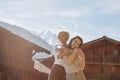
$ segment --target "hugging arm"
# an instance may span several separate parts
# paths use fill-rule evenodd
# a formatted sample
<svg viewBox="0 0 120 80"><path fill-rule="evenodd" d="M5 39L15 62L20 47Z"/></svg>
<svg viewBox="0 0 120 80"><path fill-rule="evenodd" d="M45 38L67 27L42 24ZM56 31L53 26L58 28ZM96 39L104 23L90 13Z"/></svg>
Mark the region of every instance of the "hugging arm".
<svg viewBox="0 0 120 80"><path fill-rule="evenodd" d="M85 56L83 51L82 50L81 48L78 55L80 56L81 60L81 67L80 65L81 70L83 70L85 66Z"/></svg>
<svg viewBox="0 0 120 80"><path fill-rule="evenodd" d="M64 61L69 64L72 64L77 55L78 51L76 48L75 50L73 50L72 54L69 56L65 55L63 58Z"/></svg>
<svg viewBox="0 0 120 80"><path fill-rule="evenodd" d="M68 55L68 49L66 48L59 48L61 49L57 50L59 54L58 55L57 57L59 58L63 58L63 55L64 57L67 53Z"/></svg>

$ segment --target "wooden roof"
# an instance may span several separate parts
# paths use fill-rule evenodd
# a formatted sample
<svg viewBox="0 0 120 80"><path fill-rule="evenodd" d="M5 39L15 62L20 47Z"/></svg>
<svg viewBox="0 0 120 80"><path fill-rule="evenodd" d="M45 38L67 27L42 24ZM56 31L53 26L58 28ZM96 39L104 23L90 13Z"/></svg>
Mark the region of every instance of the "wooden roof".
<svg viewBox="0 0 120 80"><path fill-rule="evenodd" d="M54 47L49 44L39 36L36 35L31 33L31 32L19 26L14 25L4 22L0 21L0 30L1 28L5 29L11 33L16 35L20 37L21 38L22 38L32 43L45 49L49 51L51 51L53 48Z"/></svg>
<svg viewBox="0 0 120 80"><path fill-rule="evenodd" d="M106 36L104 36L95 40L90 41L86 43L84 43L84 46L87 45L99 42L103 40L106 40L116 44L120 44L120 41L115 40Z"/></svg>

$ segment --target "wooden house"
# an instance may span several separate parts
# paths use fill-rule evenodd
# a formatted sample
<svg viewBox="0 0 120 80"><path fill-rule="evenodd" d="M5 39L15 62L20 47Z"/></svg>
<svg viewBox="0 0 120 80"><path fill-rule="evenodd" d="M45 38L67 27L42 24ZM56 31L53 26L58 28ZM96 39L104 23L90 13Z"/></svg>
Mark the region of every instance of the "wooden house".
<svg viewBox="0 0 120 80"><path fill-rule="evenodd" d="M120 78L120 41L117 41L113 39L109 38L105 36L103 36L103 37L89 42L84 44L82 47L83 50L85 54L86 64L85 69L84 71L87 78L88 79L103 80L119 80Z"/></svg>
<svg viewBox="0 0 120 80"><path fill-rule="evenodd" d="M10 25L6 23L2 22L0 22L0 80L47 80L47 78L48 74L37 71L39 70L34 69L34 61L32 59L33 54L34 56L33 49L36 52L44 52L50 54L50 49L47 49L46 46L48 47L52 47L43 40L36 36L32 34L31 34L25 30L24 30L21 28L17 27L13 25ZM35 44L34 39L37 39L40 44ZM29 33L25 37L23 36L22 38L21 34L26 35L26 33ZM16 29L17 31L15 32L17 32L15 35L14 31L16 30L12 31L12 29ZM32 37L31 39L27 38L27 37L28 35L28 37ZM45 43L46 44L41 44L41 43ZM45 47L43 46L41 45L45 45ZM22 31L24 32L19 32ZM33 39L33 43L32 41ZM25 39L26 38L28 39Z"/></svg>

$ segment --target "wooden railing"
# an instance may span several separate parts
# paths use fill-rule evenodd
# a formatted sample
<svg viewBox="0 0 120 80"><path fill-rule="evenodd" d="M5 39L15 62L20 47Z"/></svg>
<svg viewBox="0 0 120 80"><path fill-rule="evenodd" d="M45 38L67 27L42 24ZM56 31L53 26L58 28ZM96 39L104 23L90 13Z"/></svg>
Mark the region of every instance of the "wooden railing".
<svg viewBox="0 0 120 80"><path fill-rule="evenodd" d="M107 64L115 64L120 65L120 55L108 55L106 56L94 56L90 58L90 56L86 56L86 58L85 58L87 63L93 63L104 64L102 63Z"/></svg>
<svg viewBox="0 0 120 80"><path fill-rule="evenodd" d="M88 80L109 80L111 79L107 79L109 78L108 74L107 76L103 74L88 74L86 73L85 75L87 79Z"/></svg>
<svg viewBox="0 0 120 80"><path fill-rule="evenodd" d="M86 76L87 80L120 80L120 76L119 78L120 75L116 73L117 74L93 74L95 75L90 74L86 74Z"/></svg>

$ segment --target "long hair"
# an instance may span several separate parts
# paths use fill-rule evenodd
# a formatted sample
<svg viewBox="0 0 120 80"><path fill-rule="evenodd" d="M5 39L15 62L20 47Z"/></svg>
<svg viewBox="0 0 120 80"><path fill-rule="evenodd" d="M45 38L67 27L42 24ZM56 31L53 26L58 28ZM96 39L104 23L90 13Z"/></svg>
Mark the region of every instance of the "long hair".
<svg viewBox="0 0 120 80"><path fill-rule="evenodd" d="M70 42L69 40L68 48L71 48L72 41L75 39L79 39L81 42L81 43L78 48L80 48L83 44L83 40L80 36L76 36L72 38L71 38Z"/></svg>

